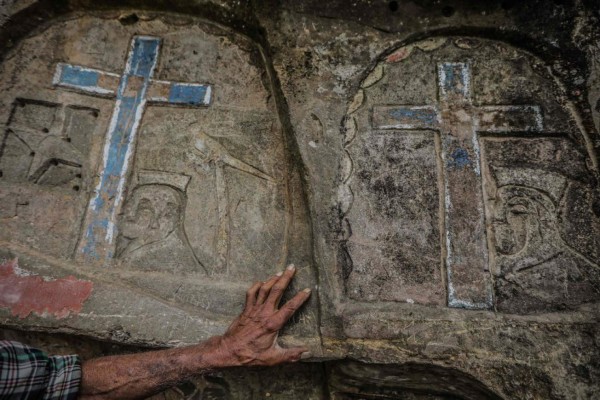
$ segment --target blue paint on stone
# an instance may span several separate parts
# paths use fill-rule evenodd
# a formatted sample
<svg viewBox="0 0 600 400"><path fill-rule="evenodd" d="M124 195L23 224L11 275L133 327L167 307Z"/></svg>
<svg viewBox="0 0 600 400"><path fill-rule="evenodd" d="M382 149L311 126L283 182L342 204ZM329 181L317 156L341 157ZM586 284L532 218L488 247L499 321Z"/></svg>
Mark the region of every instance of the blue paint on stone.
<svg viewBox="0 0 600 400"><path fill-rule="evenodd" d="M89 212L80 247L82 253L91 258L111 258L113 254L113 242L116 232L112 232L116 219L117 207L121 200L123 187L128 174L128 154L132 153L136 135L146 103L146 95L160 51L160 38L136 35L133 39L125 70L120 80L116 95L116 101L106 138L105 149L106 153L100 174L99 183L89 206ZM97 94L101 90L109 91L107 89L98 87L99 77L105 72L88 70L82 67L61 64L61 74L57 84ZM169 98L163 103L191 105L195 106L207 104L210 93L208 85L171 83ZM141 78L141 84L129 85L131 77Z"/></svg>
<svg viewBox="0 0 600 400"><path fill-rule="evenodd" d="M124 167L126 154L128 149L131 144L133 137L132 133L136 112L140 102L139 97L121 97L115 127L109 134L111 139L109 144L108 155L101 178L99 194L96 198L93 207L93 211L99 212L105 209L112 215L114 211L114 201L109 201L117 195L118 185L121 178L124 173Z"/></svg>
<svg viewBox="0 0 600 400"><path fill-rule="evenodd" d="M437 119L437 115L435 110L426 108L397 108L389 111L389 115L395 119L405 124L408 124L418 126L415 122L428 126L431 126L435 124Z"/></svg>
<svg viewBox="0 0 600 400"><path fill-rule="evenodd" d="M89 239L86 241L84 246L81 251L89 257L98 260L99 256L96 251L96 242L94 238L95 237L93 229L94 227L92 223L87 228L84 236Z"/></svg>
<svg viewBox="0 0 600 400"><path fill-rule="evenodd" d="M81 68L81 67L63 64L59 83L65 85L81 87L93 87L97 86L99 75L98 71L92 71Z"/></svg>
<svg viewBox="0 0 600 400"><path fill-rule="evenodd" d="M109 225L109 221L114 221L119 187L127 172L125 166L128 151L132 145L139 124L145 102L145 97L153 69L158 57L160 42L159 38L137 37L134 40L129 69L122 77L118 88L116 108L110 125L112 129L108 131L108 151L101 174L99 188L92 206L92 219L84 237L85 243L81 250L87 255L97 258L96 248L99 242L106 242L105 238ZM137 93L132 96L125 96L125 91L131 76L143 77L143 82Z"/></svg>
<svg viewBox="0 0 600 400"><path fill-rule="evenodd" d="M466 80L468 79L465 73L464 64L458 63L443 63L442 66L444 73L445 78L442 84L446 93L465 94Z"/></svg>
<svg viewBox="0 0 600 400"><path fill-rule="evenodd" d="M169 102L174 104L178 104L199 105L205 104L205 99L207 92L207 85L200 85L180 84L174 83L171 87L169 95Z"/></svg>
<svg viewBox="0 0 600 400"><path fill-rule="evenodd" d="M444 75L445 78L443 84L446 91L449 91L455 88L456 84L455 85L454 65L445 63L444 65L443 63Z"/></svg>
<svg viewBox="0 0 600 400"><path fill-rule="evenodd" d="M461 148L456 148L450 155L448 163L448 167L453 168L462 169L473 164L470 158L468 153L465 149Z"/></svg>
<svg viewBox="0 0 600 400"><path fill-rule="evenodd" d="M134 40L131 63L131 69L128 74L132 75L142 77L147 79L151 77L154 66L158 57L158 53L160 44L160 39L152 37L136 37Z"/></svg>
<svg viewBox="0 0 600 400"><path fill-rule="evenodd" d="M104 232L108 229L109 222L107 218L102 219L98 219L89 224L86 230L84 237L89 238L86 243L82 250L87 256L95 259L99 259L99 256L96 251L97 245L96 239L97 231Z"/></svg>

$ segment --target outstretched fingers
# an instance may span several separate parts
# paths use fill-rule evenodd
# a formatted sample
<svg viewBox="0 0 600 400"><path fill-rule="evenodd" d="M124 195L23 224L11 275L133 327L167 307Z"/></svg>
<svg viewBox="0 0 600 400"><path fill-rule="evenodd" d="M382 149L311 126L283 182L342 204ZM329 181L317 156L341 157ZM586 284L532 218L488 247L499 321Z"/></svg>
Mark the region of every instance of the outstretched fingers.
<svg viewBox="0 0 600 400"><path fill-rule="evenodd" d="M295 266L290 264L277 281L272 288L268 297L266 303L273 307L274 309L277 308L283 294L287 288L296 271Z"/></svg>
<svg viewBox="0 0 600 400"><path fill-rule="evenodd" d="M262 282L256 282L246 293L246 300L244 312L249 312L256 303L257 298L256 298L258 290L259 290L262 284Z"/></svg>
<svg viewBox="0 0 600 400"><path fill-rule="evenodd" d="M258 296L255 304L259 305L264 303L267 299L270 293L272 288L280 278L281 274L281 272L273 276L263 283L262 284L258 292Z"/></svg>
<svg viewBox="0 0 600 400"><path fill-rule="evenodd" d="M307 288L298 293L291 299L282 306L280 310L275 313L271 318L271 324L278 330L282 328L285 324L291 317L308 299L310 296L311 290Z"/></svg>
<svg viewBox="0 0 600 400"><path fill-rule="evenodd" d="M244 364L253 365L274 365L284 362L291 362L310 357L310 354L305 347L297 347L285 349L278 346L277 341L278 332L292 316L310 297L311 289L305 289L297 294L278 310L278 305L295 272L295 268L291 266L284 271L272 276L264 282L256 282L246 293L246 302L243 315L236 318L222 338L221 342L225 350L233 356L232 365Z"/></svg>

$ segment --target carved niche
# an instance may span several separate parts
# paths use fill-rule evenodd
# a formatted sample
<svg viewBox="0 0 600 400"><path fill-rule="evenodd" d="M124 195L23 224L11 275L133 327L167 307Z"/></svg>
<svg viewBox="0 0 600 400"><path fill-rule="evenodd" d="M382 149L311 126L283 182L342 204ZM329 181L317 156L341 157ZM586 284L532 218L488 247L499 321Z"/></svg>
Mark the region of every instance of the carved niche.
<svg viewBox="0 0 600 400"><path fill-rule="evenodd" d="M297 285L313 286L315 282L309 254L310 244L290 235L292 223L298 230L309 221L294 220L293 209L305 206L293 184L275 99L261 49L249 39L208 22L147 14L138 24L122 24L117 18L84 16L56 22L20 42L5 61L0 72L0 119L5 123L0 150L0 240L2 248L36 257L40 253L67 268L78 266L110 268L110 279L122 280L164 300L192 306L220 315L237 313L248 285L283 269L291 261L300 268ZM294 250L300 257L289 256Z"/></svg>
<svg viewBox="0 0 600 400"><path fill-rule="evenodd" d="M344 129L344 155L341 166L341 182L338 192L343 237L339 259L348 298L364 302L395 301L472 309L491 309L520 313L566 309L600 299L598 239L600 220L591 207L599 170L589 135L582 128L573 106L565 101L560 86L542 62L530 54L499 42L461 37L440 37L417 42L389 53L369 71L348 108ZM583 233L574 227L586 220Z"/></svg>

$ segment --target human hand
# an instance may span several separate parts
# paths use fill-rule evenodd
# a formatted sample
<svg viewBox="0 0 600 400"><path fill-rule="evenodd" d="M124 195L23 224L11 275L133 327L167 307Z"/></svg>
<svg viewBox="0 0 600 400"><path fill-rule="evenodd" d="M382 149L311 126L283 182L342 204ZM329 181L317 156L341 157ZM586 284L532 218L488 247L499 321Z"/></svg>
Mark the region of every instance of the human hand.
<svg viewBox="0 0 600 400"><path fill-rule="evenodd" d="M307 288L297 294L278 310L278 306L282 296L295 273L295 267L291 265L283 272L273 276L265 282L257 282L247 291L245 308L241 315L235 319L221 339L220 343L224 350L232 356L241 365L258 365L269 366L287 362L294 362L309 355L308 349L304 347L282 348L277 342L278 332L309 297L311 290Z"/></svg>
<svg viewBox="0 0 600 400"><path fill-rule="evenodd" d="M295 272L294 266L290 266L283 272L272 277L265 282L258 282L248 290L244 312L231 325L223 336L218 336L193 346L166 349L126 355L102 357L86 361L82 365L82 379L80 395L81 399L133 399L146 398L167 387L172 386L198 374L220 368L244 365L261 365L268 366L286 362L297 361L308 354L306 347L282 348L277 343L278 332L290 318L310 296L310 289L306 289L298 293L278 310L278 305Z"/></svg>

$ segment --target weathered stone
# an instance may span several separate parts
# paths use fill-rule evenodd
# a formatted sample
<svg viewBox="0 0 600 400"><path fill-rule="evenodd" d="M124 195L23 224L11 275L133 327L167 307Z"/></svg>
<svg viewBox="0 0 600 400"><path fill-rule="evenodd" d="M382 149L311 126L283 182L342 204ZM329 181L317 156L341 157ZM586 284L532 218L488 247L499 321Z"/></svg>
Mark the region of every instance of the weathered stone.
<svg viewBox="0 0 600 400"><path fill-rule="evenodd" d="M508 141L490 142L485 145L485 157L490 163L491 175L489 193L494 243L496 252L495 263L497 306L499 310L512 312L561 310L571 308L582 303L597 301L599 297L597 289L600 284L598 257L592 249L596 241L597 219L589 206L581 207L569 192L576 191L585 198L585 182L591 178L585 164L585 156L577 152L566 139L513 139ZM578 223L566 215L585 214L589 225L584 232L574 233L572 225ZM511 149L527 149L527 153Z"/></svg>
<svg viewBox="0 0 600 400"><path fill-rule="evenodd" d="M493 302L483 189L482 171L488 168L484 161L494 164L497 158L489 154L482 156L480 148L496 138L527 136L555 136L566 131L584 143L587 135L564 122L573 117L554 97L557 88L551 77L534 72L536 61L529 56L498 43L480 41L475 54L471 47L459 46L454 42L439 40L434 47L428 43L411 52L400 49L394 54L407 53L403 60L384 61L386 74L379 82L364 89L367 101L361 113L353 102L348 109L349 119L357 121L357 139L346 147L351 156L354 177L350 183L344 180L354 194L352 208L345 215L353 228L347 246L353 265L347 284L349 297L366 300L392 300L415 301L426 304L442 304L440 272L434 263L443 252L447 279L447 301L450 306L470 308L490 308ZM570 275L567 280L581 283L568 290L581 293L567 302L579 304L597 299L596 260L587 259L591 276ZM557 169L556 161L544 156L543 149L537 150L528 146L526 158L506 149L502 154L520 161L504 164L536 164L539 169ZM552 259L558 252L548 249L561 239L547 236L541 240L523 239ZM558 174L544 179L528 168L521 173L544 187L566 185ZM544 286L543 281L555 281L548 294L566 282L542 276L540 281L523 290L530 292ZM511 173L504 173L502 185L531 186ZM579 166L578 178L590 181L598 172ZM571 164L585 157L568 158L575 151L566 152L562 157ZM498 295L502 303L510 290L503 286ZM344 178L350 162L343 161L341 167ZM554 201L557 206L563 189L554 187L559 196ZM511 87L515 81L530 82L517 87ZM427 134L422 131L436 132L435 141ZM529 301L517 300L526 310ZM441 202L444 216L438 215L438 206ZM528 266L541 261L527 259ZM556 232L559 226L555 223L549 231ZM464 59L470 62L447 62ZM518 254L521 259L533 256ZM504 263L499 256L496 264ZM489 218L496 219L491 210ZM393 154L397 147L402 152Z"/></svg>
<svg viewBox="0 0 600 400"><path fill-rule="evenodd" d="M42 296L8 304L14 291L0 292L0 324L20 330L36 330L40 334L2 331L3 336L93 356L150 347L179 346L220 334L241 309L247 287L294 262L299 273L286 296L306 286L314 288L311 300L281 333L282 344L308 344L316 362L267 370L230 370L200 378L160 395L164 398L305 399L593 399L599 391L600 203L599 173L600 17L593 1L402 2L283 0L275 3L219 0L152 2L111 2L22 0L0 4L0 259L17 260L17 274L6 274L5 282L23 279L28 282L89 282L94 290L75 307L60 307ZM24 319L12 314L15 309L31 311ZM95 342L91 338L122 344L120 348ZM79 335L58 338L57 331Z"/></svg>
<svg viewBox="0 0 600 400"><path fill-rule="evenodd" d="M451 399L458 395L468 399L501 399L498 395L490 391L486 387L469 376L456 371L428 365L406 364L399 368L387 365L364 365L350 362L333 364L331 371L332 398L336 400L367 399L395 399L400 394L407 399Z"/></svg>
<svg viewBox="0 0 600 400"><path fill-rule="evenodd" d="M308 220L296 217L304 206L299 190L292 187L296 169L288 163L289 155L261 48L244 36L204 22L191 20L173 25L155 18L142 22L144 35L137 34L140 24L85 15L53 24L42 33L22 41L2 68L3 118L7 121L0 158L3 205L2 247L28 265L47 255L51 264L81 275L84 264L93 275L102 275L108 291L113 282L127 282L138 311L151 307L155 299L184 308L181 330L198 311L207 314L206 321L222 330L241 307L247 283L265 278L294 261L300 268L295 287L313 287L316 279L310 258L308 236L293 236L290 231L307 227ZM316 319L312 310L290 331L316 337ZM120 315L121 305L96 309L90 305L103 289L94 291L83 313ZM96 337L105 336L83 320L73 325ZM157 325L152 337L159 342L173 339ZM37 57L24 66L20 60L33 50ZM117 275L107 278L106 267ZM197 331L197 340L206 335ZM138 296L135 286L145 294Z"/></svg>

